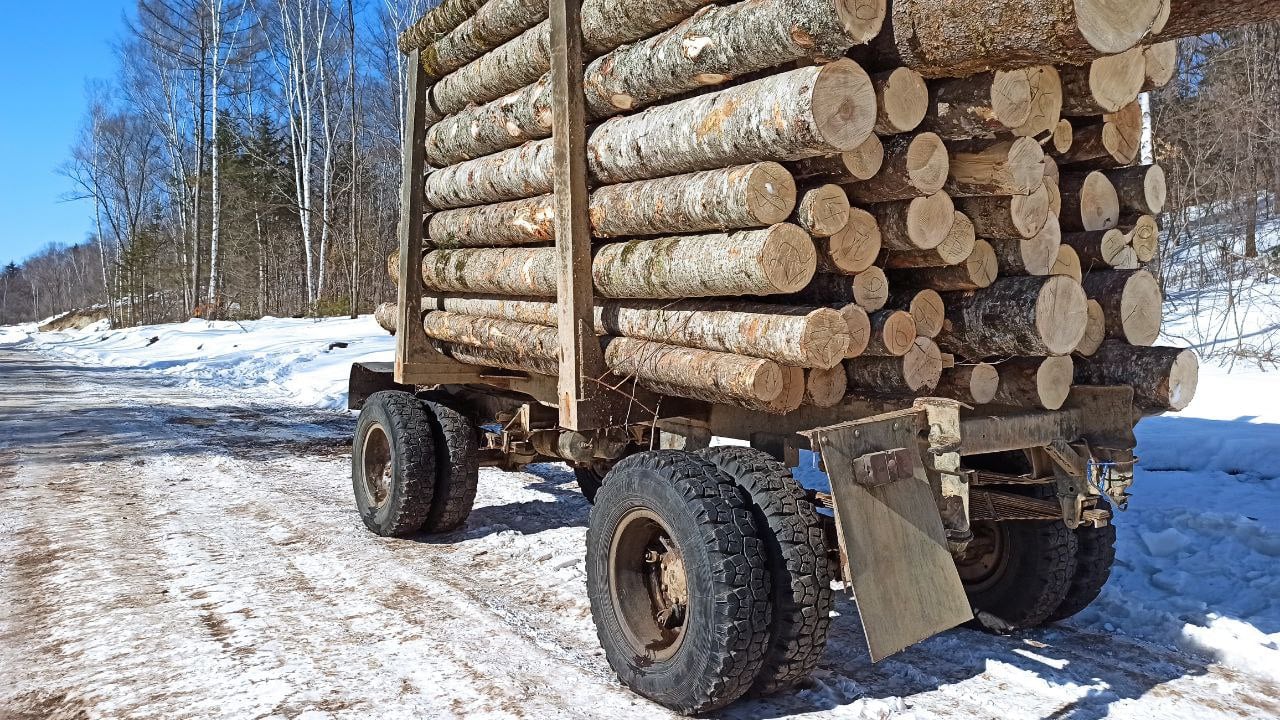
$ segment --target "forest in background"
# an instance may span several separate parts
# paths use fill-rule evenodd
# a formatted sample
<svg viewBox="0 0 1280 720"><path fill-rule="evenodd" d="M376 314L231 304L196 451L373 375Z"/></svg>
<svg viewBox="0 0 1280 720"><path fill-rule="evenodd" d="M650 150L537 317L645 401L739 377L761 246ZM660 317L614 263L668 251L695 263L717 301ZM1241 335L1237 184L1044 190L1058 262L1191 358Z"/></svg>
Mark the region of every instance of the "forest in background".
<svg viewBox="0 0 1280 720"><path fill-rule="evenodd" d="M422 0L139 0L120 42L117 74L92 86L80 135L61 169L69 194L91 206L95 232L83 244L50 246L24 262L0 269L0 324L34 320L72 309L106 304L119 325L175 321L193 317L239 318L364 313L395 294L383 267L396 239L406 66L395 39L431 3ZM1182 41L1177 79L1150 97L1155 139L1154 153L1169 175L1170 201L1161 219L1163 250L1155 268L1170 295L1214 285L1236 294L1277 278L1275 222L1280 215L1280 25L1265 25Z"/></svg>

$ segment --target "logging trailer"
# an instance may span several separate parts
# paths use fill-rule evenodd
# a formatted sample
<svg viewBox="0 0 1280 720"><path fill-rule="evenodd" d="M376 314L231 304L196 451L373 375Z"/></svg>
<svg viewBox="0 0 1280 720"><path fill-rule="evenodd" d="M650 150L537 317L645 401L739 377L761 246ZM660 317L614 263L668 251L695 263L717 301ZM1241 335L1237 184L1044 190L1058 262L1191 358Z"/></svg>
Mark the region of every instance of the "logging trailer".
<svg viewBox="0 0 1280 720"><path fill-rule="evenodd" d="M422 274L427 81L413 55L399 235L398 327L394 363L363 363L351 368L349 405L360 412L353 449L353 486L362 519L372 531L389 537L459 528L470 511L481 465L514 469L536 462L561 461L570 464L592 508L586 550L588 592L601 643L622 682L643 696L683 713L701 712L725 705L749 690L768 692L794 687L816 666L826 640L835 579L855 595L873 661L965 622L1001 633L1074 615L1097 596L1114 558L1111 507L1123 508L1133 476L1134 425L1139 416L1130 387L1076 387L1060 411L974 409L950 399L922 398L913 402L848 399L833 408L805 407L781 416L730 406L656 395L606 371L594 325L577 0L552 1L555 173L554 193L558 279L559 377L466 365L440 353L424 333L418 300L424 294ZM830 493L802 489L791 474L803 450L815 452L830 479ZM713 437L736 439L750 446L708 447Z"/></svg>

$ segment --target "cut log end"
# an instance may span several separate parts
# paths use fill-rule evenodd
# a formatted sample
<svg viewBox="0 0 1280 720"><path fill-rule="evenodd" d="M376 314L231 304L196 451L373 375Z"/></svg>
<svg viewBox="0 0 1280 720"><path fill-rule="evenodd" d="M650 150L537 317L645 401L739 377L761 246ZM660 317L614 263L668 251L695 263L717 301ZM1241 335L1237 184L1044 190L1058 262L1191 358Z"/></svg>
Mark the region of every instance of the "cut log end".
<svg viewBox="0 0 1280 720"><path fill-rule="evenodd" d="M909 312L901 310L882 310L871 314L870 318L872 334L870 342L864 354L874 356L905 356L918 337L913 316Z"/></svg>
<svg viewBox="0 0 1280 720"><path fill-rule="evenodd" d="M1085 334L1075 349L1074 354L1085 357L1093 355L1103 343L1106 337L1106 325L1105 316L1102 306L1098 301L1090 299L1087 304L1087 321Z"/></svg>
<svg viewBox="0 0 1280 720"><path fill-rule="evenodd" d="M937 387L944 369L944 363L941 350L933 340L926 338L918 338L903 359L903 371L907 386L911 390L915 392L926 391Z"/></svg>
<svg viewBox="0 0 1280 720"><path fill-rule="evenodd" d="M1070 356L1047 358L1042 362L1036 375L1036 387L1042 408L1050 410L1056 410L1061 408L1069 395L1074 379L1074 364Z"/></svg>
<svg viewBox="0 0 1280 720"><path fill-rule="evenodd" d="M1112 0L1074 0L1078 30L1085 40L1100 53L1109 54L1121 53L1132 48L1147 34L1164 11L1168 0L1130 0L1126 2L1116 2Z"/></svg>
<svg viewBox="0 0 1280 720"><path fill-rule="evenodd" d="M1118 225L1120 213L1120 202L1116 187L1103 173L1095 171L1087 174L1082 179L1077 176L1068 175L1063 177L1063 226L1070 230L1098 231L1114 228Z"/></svg>
<svg viewBox="0 0 1280 720"><path fill-rule="evenodd" d="M864 44L869 42L879 34L884 24L888 9L886 0L839 0L835 4L837 13L848 38L856 44Z"/></svg>
<svg viewBox="0 0 1280 720"><path fill-rule="evenodd" d="M880 253L882 246L881 233L875 217L861 208L851 208L848 221L842 229L830 237L816 241L817 246L823 251L820 256L820 269L829 272L856 274L864 271L873 265Z"/></svg>
<svg viewBox="0 0 1280 720"><path fill-rule="evenodd" d="M840 186L832 184L826 184L806 190L802 195L796 209L795 220L797 224L812 235L818 237L829 237L843 229L849 221L851 208L848 197Z"/></svg>
<svg viewBox="0 0 1280 720"><path fill-rule="evenodd" d="M1051 274L1069 277L1077 282L1081 282L1083 278L1082 268L1079 256L1073 248L1068 245L1059 245L1056 259L1051 269Z"/></svg>
<svg viewBox="0 0 1280 720"><path fill-rule="evenodd" d="M955 206L950 196L944 192L939 192L932 195L911 200L908 205L906 219L907 233L912 245L919 249L935 249L947 238L955 217Z"/></svg>
<svg viewBox="0 0 1280 720"><path fill-rule="evenodd" d="M1145 68L1145 82L1143 89L1147 91L1164 87L1172 81L1177 69L1177 57L1178 53L1176 41L1167 41L1147 47L1144 52Z"/></svg>
<svg viewBox="0 0 1280 720"><path fill-rule="evenodd" d="M1065 355L1071 353L1079 344L1084 334L1087 323L1087 298L1080 284L1070 278L1055 275L1044 283L1038 294L1035 307L1037 331L1046 349L1054 355Z"/></svg>
<svg viewBox="0 0 1280 720"><path fill-rule="evenodd" d="M1016 136L1038 138L1047 133L1053 132L1060 124L1064 98L1062 81L1058 70L1049 65L1042 65L1020 69L1027 79L1031 97L1027 119L1018 125L1011 126Z"/></svg>
<svg viewBox="0 0 1280 720"><path fill-rule="evenodd" d="M968 379L967 387L970 399L976 404L986 404L992 402L996 395L999 387L1000 377L997 367L987 363L974 364L967 373Z"/></svg>
<svg viewBox="0 0 1280 720"><path fill-rule="evenodd" d="M1170 370L1166 393L1168 398L1168 406L1170 410L1180 411L1186 408L1194 398L1198 385L1199 369L1198 358L1192 350L1184 350L1178 354Z"/></svg>
<svg viewBox="0 0 1280 720"><path fill-rule="evenodd" d="M838 366L848 353L850 344L855 341L851 339L849 326L846 317L839 311L829 308L820 308L809 315L809 320L799 341L812 365L819 368L829 368ZM865 348L865 339L859 341Z"/></svg>
<svg viewBox="0 0 1280 720"><path fill-rule="evenodd" d="M1010 202L1010 221L1021 237L1028 238L1033 237L1042 230L1048 220L1051 209L1050 187L1048 183L1042 182L1041 186L1029 195L1013 196Z"/></svg>
<svg viewBox="0 0 1280 720"><path fill-rule="evenodd" d="M889 283L887 277L881 268L873 266L853 277L853 295L855 303L870 312L882 309L887 302L889 293Z"/></svg>
<svg viewBox="0 0 1280 720"><path fill-rule="evenodd" d="M804 404L810 405L821 408L830 408L840 403L847 391L847 376L843 367L838 365L829 369L815 369L805 372L805 385Z"/></svg>
<svg viewBox="0 0 1280 720"><path fill-rule="evenodd" d="M912 298L908 309L914 323L917 336L933 339L937 337L943 327L945 320L945 305L941 296L937 291L930 289L925 289L916 293Z"/></svg>
<svg viewBox="0 0 1280 720"><path fill-rule="evenodd" d="M783 223L770 227L769 236L761 251L762 262L766 276L779 294L798 292L806 286L816 271L817 258L816 249L812 240L800 227Z"/></svg>
<svg viewBox="0 0 1280 720"><path fill-rule="evenodd" d="M922 75L907 68L898 68L893 70L877 74L873 78L878 104L878 115L875 132L882 135L891 135L908 132L920 125L928 110L929 100L928 89Z"/></svg>
<svg viewBox="0 0 1280 720"><path fill-rule="evenodd" d="M1158 252L1159 246L1159 226L1155 218L1149 215L1143 215L1137 219L1133 227L1126 236L1126 240L1131 247L1138 263L1146 263L1152 261Z"/></svg>
<svg viewBox="0 0 1280 720"><path fill-rule="evenodd" d="M869 314L865 309L856 304L848 304L838 308L839 313L844 321L850 338L848 343L845 358L854 358L863 354L868 346L870 340L871 328Z"/></svg>
<svg viewBox="0 0 1280 720"><path fill-rule="evenodd" d="M956 210L953 215L954 219L950 230L944 239L935 250L939 260L946 265L956 265L963 262L972 255L977 241L977 234L974 224L966 214Z"/></svg>
<svg viewBox="0 0 1280 720"><path fill-rule="evenodd" d="M797 190L794 178L783 166L772 162L765 162L752 166L746 180L746 200L749 214L763 225L770 225L784 221L794 209L797 201Z"/></svg>
<svg viewBox="0 0 1280 720"><path fill-rule="evenodd" d="M842 159L850 177L855 180L867 180L875 176L883 166L884 156L884 148L883 143L878 136L872 134L856 148L843 154Z"/></svg>
<svg viewBox="0 0 1280 720"><path fill-rule="evenodd" d="M913 138L908 147L906 159L906 169L910 184L926 195L935 194L943 188L949 173L950 162L946 146L938 135L926 132L919 134Z"/></svg>
<svg viewBox="0 0 1280 720"><path fill-rule="evenodd" d="M1135 346L1149 346L1154 344L1160 334L1163 297L1157 281L1151 274L1145 271L1135 271L1124 285L1120 302L1121 328L1124 339Z"/></svg>
<svg viewBox="0 0 1280 720"><path fill-rule="evenodd" d="M870 76L856 63L848 59L842 59L823 66L816 77L811 95L811 106L814 117L814 130L827 146L843 151L854 150L864 143L873 131L876 119L876 95Z"/></svg>

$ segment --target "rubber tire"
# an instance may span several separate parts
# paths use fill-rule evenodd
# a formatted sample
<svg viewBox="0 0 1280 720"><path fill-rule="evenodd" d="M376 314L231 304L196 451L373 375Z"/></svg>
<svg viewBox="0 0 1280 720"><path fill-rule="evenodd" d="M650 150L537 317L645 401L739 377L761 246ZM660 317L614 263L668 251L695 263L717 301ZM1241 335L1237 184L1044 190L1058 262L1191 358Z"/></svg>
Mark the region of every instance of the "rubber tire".
<svg viewBox="0 0 1280 720"><path fill-rule="evenodd" d="M1006 547L1011 551L1005 570L992 586L978 591L965 588L976 617L969 625L988 631L1002 633L1035 627L1045 623L1066 598L1075 569L1078 548L1077 535L1060 521L1009 521L997 523L1004 527ZM1052 488L1030 488L1035 496L1053 496Z"/></svg>
<svg viewBox="0 0 1280 720"><path fill-rule="evenodd" d="M478 486L479 464L477 431L471 420L449 407L434 401L424 401L429 416L438 464L434 492L430 511L421 529L428 533L443 533L453 531L464 524L472 510Z"/></svg>
<svg viewBox="0 0 1280 720"><path fill-rule="evenodd" d="M770 641L762 667L751 689L753 695L766 695L794 688L806 680L817 666L825 650L833 609L832 574L821 521L815 508L785 465L761 450L737 446L720 446L697 451L734 479L750 499L753 514L767 552L773 611Z"/></svg>
<svg viewBox="0 0 1280 720"><path fill-rule="evenodd" d="M574 466L573 469L576 481L582 494L589 503L594 505L596 501L596 497L600 489L603 485L603 477L594 469L590 467Z"/></svg>
<svg viewBox="0 0 1280 720"><path fill-rule="evenodd" d="M1116 527L1109 522L1106 526L1096 528L1088 526L1078 528L1075 532L1077 540L1076 566L1065 598L1049 617L1049 621L1060 621L1076 615L1087 607L1098 597L1110 576L1116 555ZM1111 509L1106 499L1098 498L1098 509Z"/></svg>
<svg viewBox="0 0 1280 720"><path fill-rule="evenodd" d="M587 540L587 587L598 636L607 658L622 683L640 695L680 713L693 714L723 708L746 693L759 671L768 641L770 615L769 582L765 552L746 499L734 481L709 462L685 451L649 451L625 458L610 471L591 512ZM633 509L645 508L660 516L683 554L690 597L702 600L689 606L682 644L670 658L661 661L636 655L624 635L610 595L610 545L620 521Z"/></svg>
<svg viewBox="0 0 1280 720"><path fill-rule="evenodd" d="M426 406L410 393L398 391L382 391L369 396L357 421L352 457L352 481L357 508L365 525L376 534L386 537L406 537L416 534L427 519L431 509L437 473L435 444L432 433L432 420ZM380 426L387 437L391 456L391 480L388 499L381 507L375 506L363 476L363 452L366 434L375 426Z"/></svg>

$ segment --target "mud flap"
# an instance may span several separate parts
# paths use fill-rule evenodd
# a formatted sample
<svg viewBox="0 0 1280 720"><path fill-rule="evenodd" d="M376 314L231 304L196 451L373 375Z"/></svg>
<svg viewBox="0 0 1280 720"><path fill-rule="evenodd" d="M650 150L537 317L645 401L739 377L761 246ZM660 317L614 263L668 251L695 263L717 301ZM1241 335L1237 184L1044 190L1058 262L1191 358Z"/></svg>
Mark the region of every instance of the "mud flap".
<svg viewBox="0 0 1280 720"><path fill-rule="evenodd" d="M880 660L924 639L972 619L972 612L948 547L938 506L920 455L922 435L927 434L926 411L914 408L811 431L806 433L821 456L830 480L846 581L851 582L873 662Z"/></svg>

